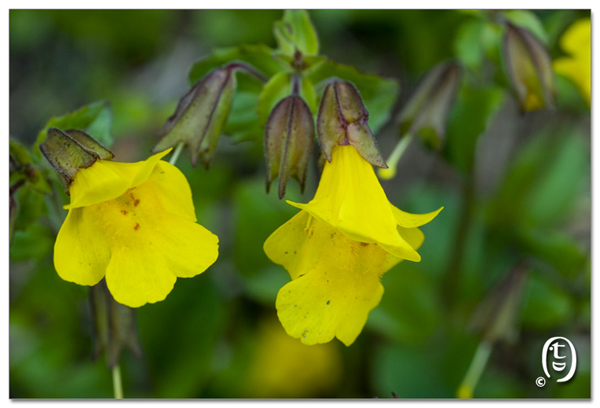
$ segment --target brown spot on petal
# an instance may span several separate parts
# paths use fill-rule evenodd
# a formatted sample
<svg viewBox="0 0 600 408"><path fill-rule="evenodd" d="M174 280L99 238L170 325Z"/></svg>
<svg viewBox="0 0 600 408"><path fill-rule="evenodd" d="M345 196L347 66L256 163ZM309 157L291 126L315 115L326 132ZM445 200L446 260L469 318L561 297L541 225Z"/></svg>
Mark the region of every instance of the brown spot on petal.
<svg viewBox="0 0 600 408"><path fill-rule="evenodd" d="M135 226L134 225L134 230L137 230L135 231L139 230L140 226L139 222L138 224L137 222Z"/></svg>
<svg viewBox="0 0 600 408"><path fill-rule="evenodd" d="M367 246L370 244L368 243L361 242L361 244L360 242L361 246Z"/></svg>
<svg viewBox="0 0 600 408"><path fill-rule="evenodd" d="M134 204L134 206L137 206L139 204L140 200L139 199L135 199Z"/></svg>
<svg viewBox="0 0 600 408"><path fill-rule="evenodd" d="M121 212L123 215L127 215L129 213L125 210L121 210Z"/></svg>

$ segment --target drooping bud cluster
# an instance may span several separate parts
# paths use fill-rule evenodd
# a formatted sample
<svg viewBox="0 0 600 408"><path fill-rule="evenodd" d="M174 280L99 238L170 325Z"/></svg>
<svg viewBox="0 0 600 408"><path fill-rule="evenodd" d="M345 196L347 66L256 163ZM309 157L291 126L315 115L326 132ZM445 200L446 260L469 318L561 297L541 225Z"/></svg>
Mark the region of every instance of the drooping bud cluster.
<svg viewBox="0 0 600 408"><path fill-rule="evenodd" d="M554 81L551 58L545 46L530 32L525 29L507 22L507 27L503 42L503 53L505 61L505 68L522 110L527 111L533 111L546 107L552 109L554 105Z"/></svg>
<svg viewBox="0 0 600 408"><path fill-rule="evenodd" d="M156 153L178 145L182 143L188 147L192 164L196 165L199 158L207 169L231 109L236 88L236 81L235 77L236 65L230 65L213 70L198 82L180 101L175 112L167 121L160 132L162 138L152 151Z"/></svg>
<svg viewBox="0 0 600 408"><path fill-rule="evenodd" d="M353 145L364 159L376 166L383 168L388 168L377 146L376 141L368 125L368 112L356 88L350 82L334 80L326 88L322 98L317 120L317 131L321 148L327 159L331 163L331 153L334 145Z"/></svg>
<svg viewBox="0 0 600 408"><path fill-rule="evenodd" d="M70 130L62 131L56 128L49 128L47 132L47 137L45 141L39 145L42 153L48 161L55 169L66 187L70 185L79 169L89 167L98 160L110 160L115 157L112 152L105 148L83 131L77 130Z"/></svg>
<svg viewBox="0 0 600 408"><path fill-rule="evenodd" d="M299 95L292 95L283 99L275 106L271 112L266 125L264 140L264 147L267 166L267 192L272 181L279 176L279 187L278 192L280 200L284 196L287 182L291 176L299 182L302 190L304 189L306 170L314 145L314 126L312 113L304 100Z"/></svg>
<svg viewBox="0 0 600 408"><path fill-rule="evenodd" d="M411 134L419 136L432 147L438 149L442 146L445 135L447 118L456 96L462 73L462 67L456 62L444 62L434 67L425 77L401 112L398 118L401 135Z"/></svg>

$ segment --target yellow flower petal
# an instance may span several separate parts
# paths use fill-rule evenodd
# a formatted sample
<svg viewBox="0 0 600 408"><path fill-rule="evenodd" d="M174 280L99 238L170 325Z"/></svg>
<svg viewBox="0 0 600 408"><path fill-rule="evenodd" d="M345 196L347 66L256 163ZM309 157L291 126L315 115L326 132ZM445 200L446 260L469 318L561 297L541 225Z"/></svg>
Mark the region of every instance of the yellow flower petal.
<svg viewBox="0 0 600 408"><path fill-rule="evenodd" d="M111 200L124 194L127 189L135 187L146 181L150 176L160 159L170 152L171 148L162 152L156 154L144 161L133 163L123 163L104 160L98 160L91 167L81 169L76 173L74 181L69 188L71 200L70 204L65 206L64 209L69 209L93 205L105 201Z"/></svg>
<svg viewBox="0 0 600 408"><path fill-rule="evenodd" d="M554 60L553 67L556 72L572 80L577 86L589 107L591 99L591 23L590 19L580 19L571 25L563 35L560 40L561 48L571 55Z"/></svg>
<svg viewBox="0 0 600 408"><path fill-rule="evenodd" d="M147 242L143 245L139 242L123 242L121 246L113 248L111 260L106 271L106 282L109 290L116 301L131 307L140 307L147 303L153 303L164 300L172 289L177 277L170 271L164 258L158 250L152 247L151 242Z"/></svg>
<svg viewBox="0 0 600 408"><path fill-rule="evenodd" d="M396 256L416 262L420 261L420 256L399 234L396 228L397 222L388 200L376 176L372 166L362 158L353 146L335 146L332 153L332 162L326 162L317 192L313 200L307 204L288 203L298 208L305 210L319 220L339 229L350 238L357 241L369 243L376 243Z"/></svg>
<svg viewBox="0 0 600 408"><path fill-rule="evenodd" d="M310 252L306 252L304 245L308 235L312 235L314 228L314 220L308 212L304 211L300 211L268 237L263 246L264 251L271 261L277 264L284 266L289 273L291 278L295 279L311 268L309 261L314 262L315 260L310 258Z"/></svg>
<svg viewBox="0 0 600 408"><path fill-rule="evenodd" d="M441 207L437 210L429 213L423 214L414 214L405 212L390 204L391 208L396 220L398 225L405 228L413 228L418 227L424 225L428 223L436 217L441 211L445 207Z"/></svg>
<svg viewBox="0 0 600 408"><path fill-rule="evenodd" d="M64 280L82 285L95 285L103 278L111 257L109 245L103 234L99 234L94 219L94 213L84 208L78 208L70 210L58 234L54 250L54 263L58 274Z"/></svg>
<svg viewBox="0 0 600 408"><path fill-rule="evenodd" d="M576 21L566 30L560 40L560 45L563 50L573 55L584 54L589 54L591 45L591 20L588 18L584 18Z"/></svg>
<svg viewBox="0 0 600 408"><path fill-rule="evenodd" d="M168 266L173 273L178 277L193 277L203 272L211 265L215 262L218 256L218 237L202 226L177 216L165 216L162 221L170 227L164 230L157 242L161 249L165 254Z"/></svg>
<svg viewBox="0 0 600 408"><path fill-rule="evenodd" d="M403 239L407 241L415 251L418 250L424 241L424 234L420 229L416 228L408 228L398 227L399 232Z"/></svg>
<svg viewBox="0 0 600 408"><path fill-rule="evenodd" d="M290 336L301 339L304 344L326 343L336 337L347 345L352 344L366 323L368 314L379 302L384 290L380 282L381 275L402 260L379 248L378 244L368 244L355 241L329 225L309 216L306 212L302 211L269 238L265 244L265 251L271 260L281 264L286 268L294 280L283 287L278 294L276 305L280 321ZM278 238L286 236L291 237L283 242ZM419 237L410 234L409 239L414 240Z"/></svg>
<svg viewBox="0 0 600 408"><path fill-rule="evenodd" d="M165 161L159 161L151 175L148 179L148 187L156 192L156 198L160 203L165 211L171 214L183 217L193 222L197 220L193 203L191 190L186 178L182 172L176 167Z"/></svg>

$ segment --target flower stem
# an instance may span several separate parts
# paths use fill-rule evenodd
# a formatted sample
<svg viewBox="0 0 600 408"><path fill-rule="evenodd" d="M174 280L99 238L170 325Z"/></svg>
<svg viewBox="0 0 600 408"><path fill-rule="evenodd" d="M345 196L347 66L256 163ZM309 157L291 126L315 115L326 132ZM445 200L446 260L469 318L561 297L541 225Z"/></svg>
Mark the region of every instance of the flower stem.
<svg viewBox="0 0 600 408"><path fill-rule="evenodd" d="M176 147L171 158L169 162L171 165L175 165L181 152L182 152L184 145L183 143L179 143Z"/></svg>
<svg viewBox="0 0 600 408"><path fill-rule="evenodd" d="M382 168L378 169L378 174L381 179L389 180L395 177L398 163L400 159L413 139L413 135L407 132L400 140L396 146L386 162L388 166L387 170Z"/></svg>
<svg viewBox="0 0 600 408"><path fill-rule="evenodd" d="M117 399L123 399L123 393L122 382L121 378L120 365L116 364L113 368L112 370L113 380L114 398Z"/></svg>
<svg viewBox="0 0 600 408"><path fill-rule="evenodd" d="M492 350L492 344L486 341L482 341L479 345L476 351L470 366L464 379L457 391L457 398L473 398L473 393L476 386L486 365Z"/></svg>

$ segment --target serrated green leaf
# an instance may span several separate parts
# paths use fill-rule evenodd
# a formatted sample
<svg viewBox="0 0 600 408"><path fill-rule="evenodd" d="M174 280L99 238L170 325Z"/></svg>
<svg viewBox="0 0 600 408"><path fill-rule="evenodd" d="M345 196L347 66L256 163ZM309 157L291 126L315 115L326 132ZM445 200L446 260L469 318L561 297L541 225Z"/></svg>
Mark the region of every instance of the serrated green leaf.
<svg viewBox="0 0 600 408"><path fill-rule="evenodd" d="M112 118L112 114L110 104L105 101L99 101L84 106L63 116L51 118L44 128L39 133L33 149L36 156L41 159L41 154L39 150L39 145L46 140L46 133L49 128L54 127L62 130L75 129L84 131L105 147L109 149L113 141L111 134Z"/></svg>
<svg viewBox="0 0 600 408"><path fill-rule="evenodd" d="M296 50L300 51L303 55L316 55L319 51L319 44L316 31L310 19L308 12L304 10L285 10L283 19L274 23L274 34L280 48L284 53L290 56L294 56Z"/></svg>
<svg viewBox="0 0 600 408"><path fill-rule="evenodd" d="M451 112L447 132L447 153L451 162L463 171L468 173L471 169L473 164L476 145L478 138L485 130L503 103L505 94L503 90L495 87L472 89L467 86L463 86L459 93L455 106Z"/></svg>
<svg viewBox="0 0 600 408"><path fill-rule="evenodd" d="M319 64L312 70L306 76L315 86L319 99L324 87L322 81L335 77L348 81L354 84L359 91L365 105L369 113L369 125L374 134L388 121L391 111L399 92L399 82L395 79L382 78L376 75L362 73L352 66L337 63L331 60L325 60L323 63Z"/></svg>

